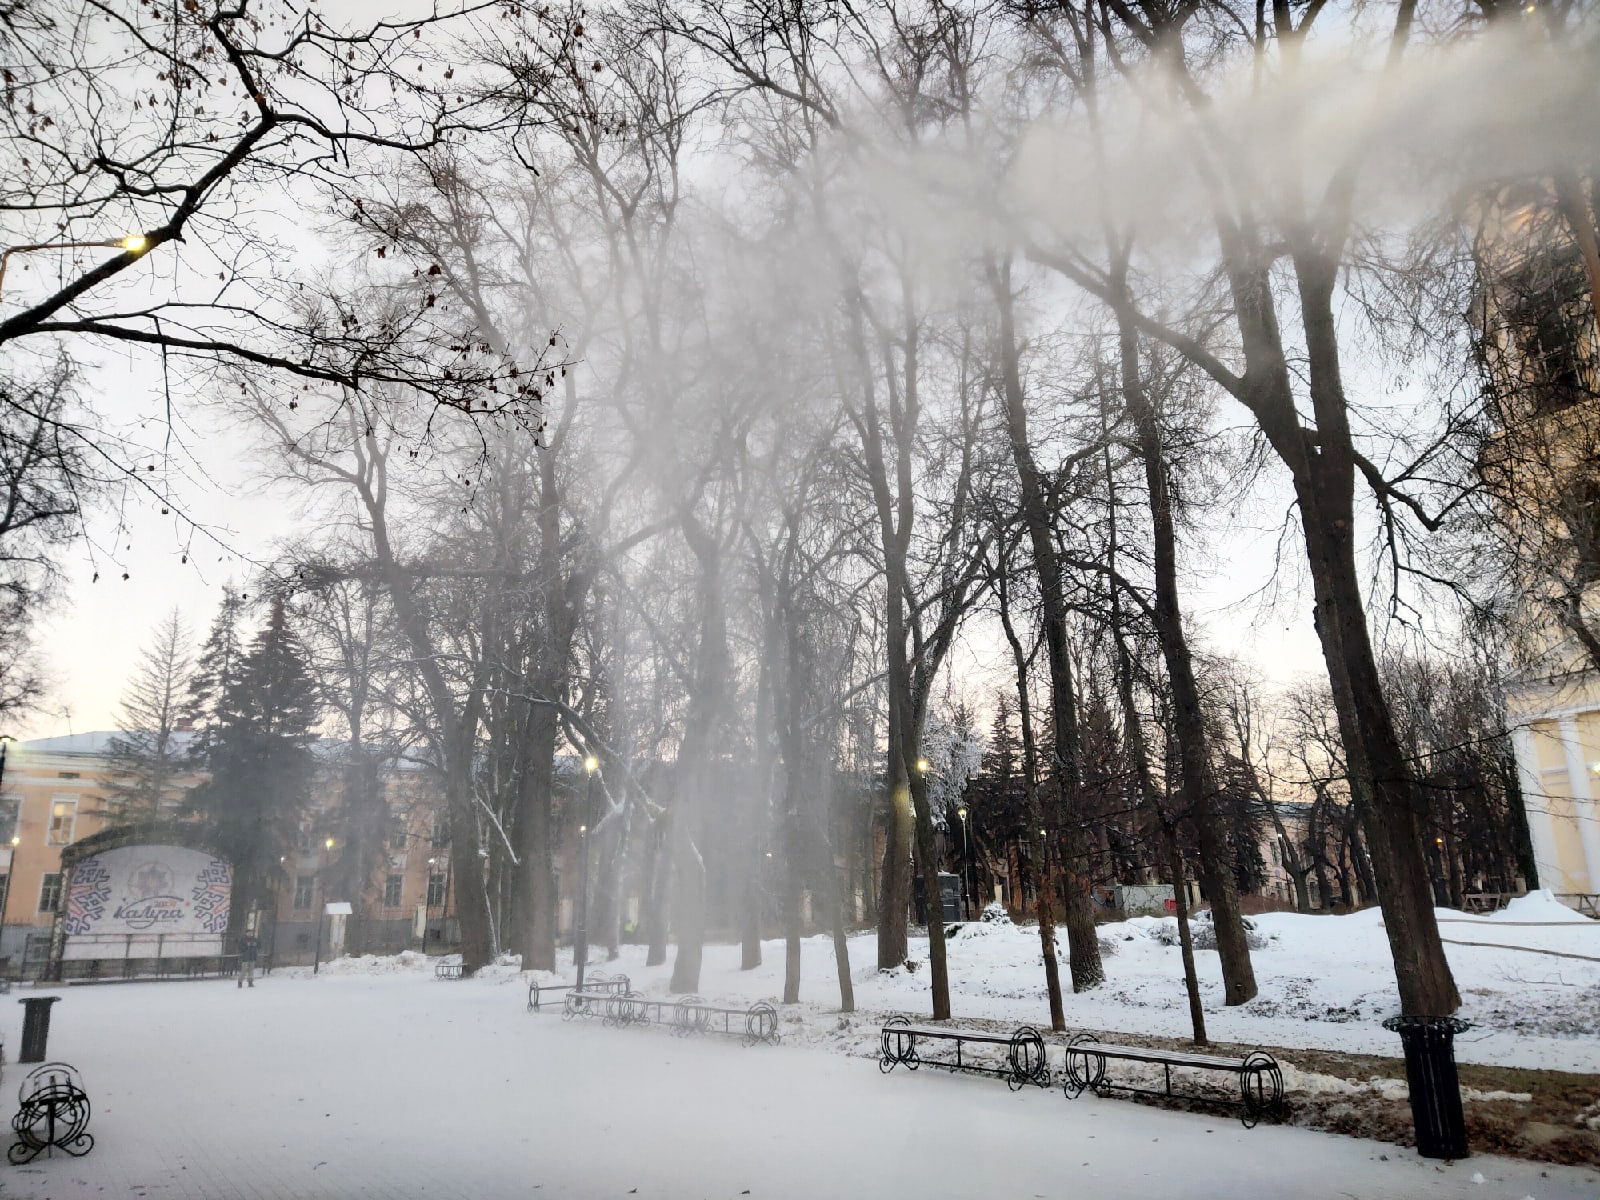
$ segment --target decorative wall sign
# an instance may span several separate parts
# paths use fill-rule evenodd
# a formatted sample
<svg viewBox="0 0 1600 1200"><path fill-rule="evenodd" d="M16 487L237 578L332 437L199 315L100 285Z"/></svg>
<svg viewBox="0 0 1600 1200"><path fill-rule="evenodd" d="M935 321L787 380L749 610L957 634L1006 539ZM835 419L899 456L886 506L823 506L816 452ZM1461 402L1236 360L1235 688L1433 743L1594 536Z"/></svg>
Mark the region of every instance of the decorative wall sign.
<svg viewBox="0 0 1600 1200"><path fill-rule="evenodd" d="M63 922L66 939L63 958L71 959L156 956L198 956L220 954L228 922L232 877L232 865L208 852L170 845L119 846L80 861L72 871Z"/></svg>

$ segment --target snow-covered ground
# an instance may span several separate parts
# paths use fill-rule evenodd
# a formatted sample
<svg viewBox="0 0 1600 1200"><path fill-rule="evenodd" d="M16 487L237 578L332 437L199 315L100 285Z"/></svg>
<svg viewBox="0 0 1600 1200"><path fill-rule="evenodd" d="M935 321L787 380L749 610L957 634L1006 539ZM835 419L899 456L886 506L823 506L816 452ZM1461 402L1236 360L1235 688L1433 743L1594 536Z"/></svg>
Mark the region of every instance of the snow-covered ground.
<svg viewBox="0 0 1600 1200"><path fill-rule="evenodd" d="M677 1038L658 1028L617 1030L523 1010L524 991L508 967L462 982L435 981L427 963L412 958L339 962L318 977L278 971L248 991L223 981L59 988L49 1052L78 1066L94 1103L92 1153L0 1169L0 1196L36 1198L430 1197L689 1198L796 1200L1082 1196L1140 1200L1347 1196L1370 1200L1595 1200L1600 1172L1482 1156L1457 1164L1433 1164L1397 1147L1291 1127L1241 1128L1237 1121L1029 1088L1013 1095L997 1080L897 1071L884 1078L870 1061L822 1052L799 1039L746 1049L733 1040ZM16 1046L22 1009L8 1004L0 1035ZM824 962L816 960L811 994L825 993ZM23 1068L6 1065L8 1092Z"/></svg>
<svg viewBox="0 0 1600 1200"><path fill-rule="evenodd" d="M1476 1026L1456 1040L1461 1062L1600 1073L1600 923L1572 912L1545 893L1536 893L1489 917L1438 910L1448 957L1465 1003L1461 1013ZM1372 909L1344 916L1280 913L1251 918L1267 944L1252 955L1260 995L1248 1005L1225 1009L1218 957L1214 951L1196 951L1208 1029L1212 1040L1398 1056L1400 1040L1380 1023L1398 1011L1392 963L1380 912ZM1187 1038L1189 1019L1178 948L1163 941L1161 926L1176 929L1173 919L1140 918L1100 927L1107 983L1094 991L1072 996L1061 938L1067 1027ZM1036 928L968 923L947 943L954 1015L1049 1027L1049 1015ZM873 1017L890 1012L929 1013L926 939L912 939L911 957L920 969L879 973L873 933L850 938L851 972L860 1018L841 1031L833 1017L838 991L831 939L819 935L802 943L801 1013L810 1035L851 1037L863 1054L875 1043ZM699 992L709 998L754 1000L782 996L784 952L781 942L768 942L760 968L742 973L738 946L707 945ZM598 969L627 972L636 991L665 995L671 966L644 967L644 947L625 946L619 959ZM1566 959L1534 950L1584 956ZM1489 949L1457 942L1494 943Z"/></svg>

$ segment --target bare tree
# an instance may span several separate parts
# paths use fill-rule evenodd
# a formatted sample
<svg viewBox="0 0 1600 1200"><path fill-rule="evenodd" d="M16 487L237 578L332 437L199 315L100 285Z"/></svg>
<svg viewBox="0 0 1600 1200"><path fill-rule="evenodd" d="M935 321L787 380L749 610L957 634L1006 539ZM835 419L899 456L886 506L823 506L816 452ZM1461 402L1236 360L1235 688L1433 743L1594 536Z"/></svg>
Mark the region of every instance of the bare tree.
<svg viewBox="0 0 1600 1200"><path fill-rule="evenodd" d="M57 557L61 549L79 534L86 504L103 491L106 473L92 468L89 449L73 430L75 372L69 360L58 356L38 372L0 373L0 715L34 708L45 690L32 639L33 625L56 596L59 578Z"/></svg>
<svg viewBox="0 0 1600 1200"><path fill-rule="evenodd" d="M13 243L4 253L12 293L26 293L0 324L0 344L45 339L147 347L202 374L230 365L354 389L403 384L428 401L461 409L535 415L526 362L479 350L469 314L436 305L433 293L417 287L374 311L368 296L278 269L281 228L254 215L262 200L320 204L379 163L414 160L484 131L520 128L527 115L505 102L502 77L484 68L471 85L453 79L466 37L510 8L492 0L456 12L359 25L340 23L307 5L156 5L114 0L84 8L57 0L28 0L8 7L0 32L7 73L0 117L1 203ZM53 270L27 273L13 255L51 256Z"/></svg>
<svg viewBox="0 0 1600 1200"><path fill-rule="evenodd" d="M150 820L171 810L182 798L181 778L188 770L186 741L180 732L192 665L191 632L176 609L171 612L156 626L149 644L144 648L124 692L120 710L121 732L109 741L106 753L113 771L105 789L105 816L114 823Z"/></svg>

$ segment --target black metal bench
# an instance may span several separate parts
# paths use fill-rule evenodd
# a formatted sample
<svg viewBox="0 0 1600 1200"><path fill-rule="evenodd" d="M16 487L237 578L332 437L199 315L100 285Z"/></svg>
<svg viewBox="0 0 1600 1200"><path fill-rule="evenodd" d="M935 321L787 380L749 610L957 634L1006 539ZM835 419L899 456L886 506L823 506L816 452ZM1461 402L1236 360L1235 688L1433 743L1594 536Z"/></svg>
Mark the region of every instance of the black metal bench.
<svg viewBox="0 0 1600 1200"><path fill-rule="evenodd" d="M587 978L583 990L595 992L626 992L631 990L631 983L627 974L619 974L614 977L596 971ZM536 980L530 980L526 1011L532 1012L540 1010L542 1001L547 994L577 990L577 984L541 984Z"/></svg>
<svg viewBox="0 0 1600 1200"><path fill-rule="evenodd" d="M465 963L454 963L440 962L435 965L435 978L440 979L461 979L465 977L464 973Z"/></svg>
<svg viewBox="0 0 1600 1200"><path fill-rule="evenodd" d="M1032 1026L1021 1026L1009 1034L979 1029L912 1024L907 1016L899 1015L888 1018L881 1029L880 1071L887 1073L899 1064L913 1071L925 1064L950 1070L992 1074L1004 1079L1014 1092L1029 1083L1043 1087L1050 1086L1050 1077L1047 1052L1041 1033ZM1003 1063L964 1057L963 1049L970 1045L1004 1047L1006 1052ZM925 1058L923 1047L930 1042L954 1045L954 1058Z"/></svg>
<svg viewBox="0 0 1600 1200"><path fill-rule="evenodd" d="M1082 1033L1073 1037L1066 1046L1064 1093L1070 1099L1089 1089L1102 1096L1114 1091L1172 1097L1172 1068L1234 1074L1239 1088L1239 1101L1230 1101L1243 1109L1241 1120L1246 1128L1253 1128L1264 1115L1281 1115L1284 1109L1284 1085L1281 1071L1274 1057L1258 1048L1239 1058L1162 1049L1101 1043L1093 1034ZM1109 1081L1106 1066L1112 1060L1153 1064L1163 1067L1164 1087L1161 1091Z"/></svg>
<svg viewBox="0 0 1600 1200"><path fill-rule="evenodd" d="M606 1025L619 1028L639 1024L669 1025L678 1037L696 1033L715 1033L739 1036L747 1047L758 1043L775 1044L781 1041L777 1010L769 1001L759 1001L747 1008L726 1007L707 1004L699 996L686 996L675 999L648 998L627 990L605 991L567 991L562 1018L601 1016Z"/></svg>
<svg viewBox="0 0 1600 1200"><path fill-rule="evenodd" d="M20 1109L11 1122L17 1138L7 1152L11 1163L20 1164L30 1161L43 1152L53 1155L53 1149L59 1147L72 1156L82 1156L92 1149L95 1139L86 1132L91 1113L90 1103L76 1069L66 1063L52 1062L37 1067L25 1077L19 1089Z"/></svg>

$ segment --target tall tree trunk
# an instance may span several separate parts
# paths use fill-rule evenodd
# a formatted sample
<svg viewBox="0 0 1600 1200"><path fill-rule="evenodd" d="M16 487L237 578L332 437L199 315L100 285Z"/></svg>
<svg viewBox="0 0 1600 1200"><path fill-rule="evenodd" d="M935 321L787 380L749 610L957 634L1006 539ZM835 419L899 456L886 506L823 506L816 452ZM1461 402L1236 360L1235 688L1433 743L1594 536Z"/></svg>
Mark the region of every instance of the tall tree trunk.
<svg viewBox="0 0 1600 1200"><path fill-rule="evenodd" d="M1022 774L1026 812L1030 821L1038 821L1042 816L1037 788L1038 766L1027 677L1027 658L1011 618L1005 545L1000 546L996 582L1002 628L1012 652L1018 695L1018 711L1023 751ZM1038 906L1039 934L1053 1032L1063 1032L1066 1028L1056 949L1056 932L1050 895L1053 886L1043 861L1041 867ZM1014 888L1020 877L1016 840L1012 839L1008 844L1010 872Z"/></svg>
<svg viewBox="0 0 1600 1200"><path fill-rule="evenodd" d="M460 943L464 973L471 974L493 960L493 950L484 885L483 861L478 852L478 828L472 802L469 754L459 750L447 774L446 791L451 839L451 889L460 928Z"/></svg>
<svg viewBox="0 0 1600 1200"><path fill-rule="evenodd" d="M672 848L672 826L676 823L677 814L669 810L657 818L651 841L647 887L648 896L646 913L647 935L646 966L658 966L666 961L671 922L670 904L673 869Z"/></svg>
<svg viewBox="0 0 1600 1200"><path fill-rule="evenodd" d="M916 858L923 884L926 899L932 1017L936 1020L949 1019L952 1013L949 995L944 929L942 894L939 884L939 868L931 810L926 780L922 772L916 771L911 780L912 803L915 807L914 821Z"/></svg>
<svg viewBox="0 0 1600 1200"><path fill-rule="evenodd" d="M880 970L894 970L908 959L908 926L910 899L910 863L912 828L910 788L906 778L905 766L899 754L892 748L889 757L888 811L885 823L885 841L880 872L878 903L878 966Z"/></svg>
<svg viewBox="0 0 1600 1200"><path fill-rule="evenodd" d="M1187 891L1182 852L1173 823L1161 819L1160 828L1168 866L1168 874L1173 887L1183 969L1192 1027L1192 1040L1196 1046L1205 1046L1208 1041L1195 961L1192 932L1188 915Z"/></svg>
<svg viewBox="0 0 1600 1200"><path fill-rule="evenodd" d="M1014 307L1008 263L988 269L997 307L1007 430L1020 486L1022 510L1032 549L1042 604L1055 744L1050 782L1057 795L1051 814L1059 827L1065 852L1066 896L1065 902L1070 972L1075 993L1096 987L1105 979L1089 892L1087 839L1084 831L1075 688L1067 632L1067 612L1053 530L1030 440L1014 326Z"/></svg>
<svg viewBox="0 0 1600 1200"><path fill-rule="evenodd" d="M1422 842L1425 811L1408 761L1398 739L1373 652L1355 555L1354 482L1356 465L1340 368L1337 325L1332 302L1338 267L1325 250L1300 245L1294 257L1318 440L1315 448L1297 431L1292 467L1315 599L1315 625L1322 643L1350 774L1353 800L1363 827L1396 973L1402 1011L1414 1015L1448 1015L1461 1005L1436 924Z"/></svg>
<svg viewBox="0 0 1600 1200"><path fill-rule="evenodd" d="M889 689L889 731L886 769L889 800L884 851L880 881L878 937L878 969L892 971L908 959L908 924L911 893L911 857L913 833L912 795L909 780L910 763L904 759L902 726L912 718L908 710L909 683L904 658L903 600L892 586L888 606L892 630L890 635L891 657ZM900 641L895 644L893 630L898 628Z"/></svg>
<svg viewBox="0 0 1600 1200"><path fill-rule="evenodd" d="M528 713L525 750L515 834L517 856L522 863L518 872L519 890L517 906L520 914L520 949L524 970L555 970L556 924L556 890L554 874L554 847L552 843L551 777L557 733L556 710L539 704Z"/></svg>
<svg viewBox="0 0 1600 1200"><path fill-rule="evenodd" d="M828 900L831 912L832 938L840 997L840 1012L853 1014L855 1007L846 922L844 898L837 871L829 872L830 883Z"/></svg>
<svg viewBox="0 0 1600 1200"><path fill-rule="evenodd" d="M685 513L680 523L702 571L699 588L700 624L695 676L679 751L674 824L676 891L674 903L677 946L670 987L676 993L698 992L706 922L706 867L698 846L699 817L719 747L718 731L723 721L729 666L721 546L713 530L708 532L692 514Z"/></svg>
<svg viewBox="0 0 1600 1200"><path fill-rule="evenodd" d="M801 912L803 891L801 864L792 857L786 865L783 901L783 916L785 939L785 968L783 994L783 1004L798 1004L801 978L801 955L802 945Z"/></svg>
<svg viewBox="0 0 1600 1200"><path fill-rule="evenodd" d="M1183 626L1177 583L1176 538L1161 427L1156 411L1145 386L1140 365L1138 336L1126 312L1126 263L1120 260L1113 266L1112 285L1125 302L1118 309L1119 350L1123 397L1134 426L1145 475L1152 530L1155 591L1152 619L1167 668L1184 801L1197 832L1200 850L1197 867L1211 904L1227 1005L1245 1004L1258 993L1238 899L1233 852L1217 801L1218 796L1199 693Z"/></svg>

